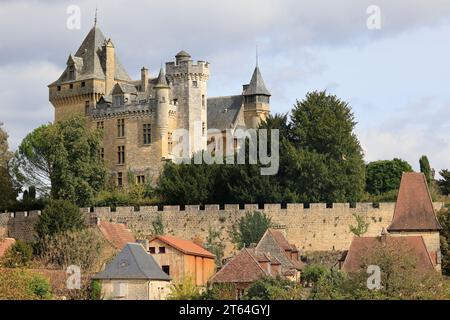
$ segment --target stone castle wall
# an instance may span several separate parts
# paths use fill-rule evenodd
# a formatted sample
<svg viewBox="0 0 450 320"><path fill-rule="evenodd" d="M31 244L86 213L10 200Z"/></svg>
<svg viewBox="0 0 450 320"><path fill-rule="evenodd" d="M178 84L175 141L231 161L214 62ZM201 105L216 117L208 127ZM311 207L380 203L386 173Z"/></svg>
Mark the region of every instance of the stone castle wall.
<svg viewBox="0 0 450 320"><path fill-rule="evenodd" d="M276 227L285 229L288 240L303 251L314 251L347 250L353 237L349 229L349 225L356 225L355 215L362 216L369 224L368 231L364 236L378 236L383 228L387 228L391 222L396 203L380 203L377 207L370 203L358 203L353 207L347 203L336 203L329 207L325 204L317 203L305 208L303 204L289 204L284 208L279 204L267 204L263 206L253 205L226 205L222 208L218 205L194 206L186 206L182 209L178 206L165 206L161 208L154 206L136 208L132 207L119 207L112 209L108 207L100 208L82 209L88 218L98 217L107 221L126 224L140 238L151 234L152 222L160 215L163 219L166 233L175 236L188 239L199 238L205 241L210 228L219 231L226 246L226 254L230 254L234 249L229 236L229 231L233 224L247 212L258 211L264 212L271 217ZM8 236L29 241L33 234L33 227L39 212L30 212L29 214L21 213L12 214L10 213L0 214L0 229L5 226L8 231ZM443 203L435 203L436 211L443 207Z"/></svg>

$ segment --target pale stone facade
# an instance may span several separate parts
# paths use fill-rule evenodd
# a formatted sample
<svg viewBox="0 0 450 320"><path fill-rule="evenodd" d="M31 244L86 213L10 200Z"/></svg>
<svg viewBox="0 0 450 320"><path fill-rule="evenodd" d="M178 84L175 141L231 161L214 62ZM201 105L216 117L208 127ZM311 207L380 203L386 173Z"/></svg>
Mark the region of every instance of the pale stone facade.
<svg viewBox="0 0 450 320"><path fill-rule="evenodd" d="M103 130L103 146L99 153L112 173L116 184L127 185L130 176L139 183L154 182L158 176L164 162L173 158L174 146L177 142L173 140L173 134L176 129L185 129L189 131L189 154L206 149L208 143L213 143L220 149L219 142L212 137L208 137L207 130L213 128L223 133L228 129L234 130L238 128L256 128L261 120L265 119L270 111L270 94L265 85L258 67L256 67L250 83L244 86L240 95L212 98L208 98L208 82L210 74L210 63L203 61L193 61L187 52L182 51L177 54L174 61L165 63L165 71L161 68L158 77L151 77L147 68L141 68L141 80L132 80L116 56L115 47L111 39L106 39L96 24L90 31L75 55L70 55L67 61L67 66L60 78L49 86L49 98L55 110L55 121L66 119L74 115L85 115L91 126ZM198 143L193 137L196 133L200 138Z"/></svg>
<svg viewBox="0 0 450 320"><path fill-rule="evenodd" d="M102 299L107 300L165 300L170 291L170 282L164 281L133 280L102 280Z"/></svg>

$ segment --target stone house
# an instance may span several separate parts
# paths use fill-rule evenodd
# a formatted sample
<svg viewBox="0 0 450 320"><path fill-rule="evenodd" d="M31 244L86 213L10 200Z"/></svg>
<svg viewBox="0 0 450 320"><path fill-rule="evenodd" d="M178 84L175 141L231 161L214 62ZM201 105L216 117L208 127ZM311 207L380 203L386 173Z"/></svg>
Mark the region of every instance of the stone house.
<svg viewBox="0 0 450 320"><path fill-rule="evenodd" d="M157 262L145 250L140 244L134 243L129 243L124 247L120 253L116 255L112 261L107 264L104 270L96 274L92 279L101 281L102 293L103 299L126 300L163 300L169 294L171 279L167 274L163 272Z"/></svg>
<svg viewBox="0 0 450 320"><path fill-rule="evenodd" d="M148 251L159 264L163 270L171 277L174 282L178 282L182 281L184 277L190 277L197 286L205 286L207 282L216 271L215 255L205 249L192 241L169 236L155 236L149 240L146 246Z"/></svg>

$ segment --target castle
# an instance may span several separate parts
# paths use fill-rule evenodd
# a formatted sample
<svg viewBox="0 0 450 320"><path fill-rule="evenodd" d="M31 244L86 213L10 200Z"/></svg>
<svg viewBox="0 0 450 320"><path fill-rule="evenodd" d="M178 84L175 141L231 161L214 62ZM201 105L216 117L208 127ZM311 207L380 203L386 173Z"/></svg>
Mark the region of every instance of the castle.
<svg viewBox="0 0 450 320"><path fill-rule="evenodd" d="M210 63L203 61L194 62L186 51L180 51L175 57L175 61L165 63L165 72L162 67L157 77L151 77L147 68L142 67L140 80L132 80L116 55L113 41L106 39L96 22L75 54L68 57L66 68L58 80L49 85L49 99L54 108L54 118L56 122L76 115L84 115L91 127L101 129L103 133L103 144L99 154L115 178L116 185L120 187L127 185L130 171L138 184L153 183L158 176L164 162L174 158L173 149L175 143L173 134L176 129L185 129L189 131L188 155L209 147L218 148L226 145L226 131L241 128L256 128L260 122L266 118L270 111L270 94L265 85L258 66L254 70L250 83L244 86L241 94L219 97L208 97L208 81L210 73ZM208 136L208 129L216 129L216 134ZM232 148L238 148L238 141L234 139ZM197 132L201 139L193 139Z"/></svg>

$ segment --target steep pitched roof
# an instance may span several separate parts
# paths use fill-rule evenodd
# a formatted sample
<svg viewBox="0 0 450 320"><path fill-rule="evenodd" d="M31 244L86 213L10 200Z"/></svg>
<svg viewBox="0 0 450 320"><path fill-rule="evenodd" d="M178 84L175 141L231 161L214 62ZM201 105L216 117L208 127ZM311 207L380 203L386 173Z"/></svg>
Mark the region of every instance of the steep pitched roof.
<svg viewBox="0 0 450 320"><path fill-rule="evenodd" d="M72 59L77 63L75 63L77 74L77 80L89 79L93 78L100 79L105 79L105 61L106 57L103 48L103 44L105 43L106 39L101 30L95 25L89 32L83 41L81 45ZM115 58L115 80L132 81L125 69L116 55ZM70 80L68 77L68 70L67 68L56 82L57 83L65 82ZM82 63L78 60L81 59Z"/></svg>
<svg viewBox="0 0 450 320"><path fill-rule="evenodd" d="M243 99L242 95L237 95L235 96L229 96L209 98L207 101L207 127L210 129L215 129L224 130L234 128L240 111L243 105Z"/></svg>
<svg viewBox="0 0 450 320"><path fill-rule="evenodd" d="M126 83L122 83L118 82L120 83L116 83L111 93L112 95L119 94L128 93L133 94L137 94L137 90L135 86L131 84Z"/></svg>
<svg viewBox="0 0 450 320"><path fill-rule="evenodd" d="M258 66L257 65L253 73L250 83L246 89L244 93L244 95L248 96L251 95L264 95L269 96L271 95L267 88L265 84Z"/></svg>
<svg viewBox="0 0 450 320"><path fill-rule="evenodd" d="M16 240L12 238L6 238L2 239L4 240L0 239L0 257L3 257L9 248L13 246L15 244Z"/></svg>
<svg viewBox="0 0 450 320"><path fill-rule="evenodd" d="M136 240L134 236L130 230L128 230L124 224L112 223L103 220L99 223L98 227L101 232L106 240L110 243L117 249L121 250L129 243L135 242Z"/></svg>
<svg viewBox="0 0 450 320"><path fill-rule="evenodd" d="M426 180L426 179L423 173L418 173L410 172L408 173L403 173L401 181L400 188L391 225L388 227L388 231L414 231L427 230L429 231L442 229L436 217L432 201Z"/></svg>
<svg viewBox="0 0 450 320"><path fill-rule="evenodd" d="M250 283L254 282L263 277L268 276L268 273L263 269L255 258L252 254L251 250L244 248L238 253L220 270L210 279L210 283Z"/></svg>
<svg viewBox="0 0 450 320"><path fill-rule="evenodd" d="M205 249L192 241L178 238L170 236L156 236L151 240L157 239L178 250L185 254L204 257L214 259L215 255Z"/></svg>
<svg viewBox="0 0 450 320"><path fill-rule="evenodd" d="M154 88L169 88L169 87L164 70L161 68L157 79Z"/></svg>
<svg viewBox="0 0 450 320"><path fill-rule="evenodd" d="M92 278L97 279L101 279L105 280L112 279L120 279L124 280L129 279L155 280L170 281L171 279L160 267L153 257L147 253L141 245L136 243L128 243L122 250L111 262L107 264L105 270L98 273Z"/></svg>
<svg viewBox="0 0 450 320"><path fill-rule="evenodd" d="M345 258L342 268L344 271L351 272L357 272L363 267L365 262L370 264L370 261L365 261L365 259L369 259L374 252L375 249L382 245L384 245L398 252L404 253L405 255L410 254L416 258L416 270L423 273L434 270L433 262L427 249L422 236L391 236L387 235L384 241L381 237L354 237Z"/></svg>

